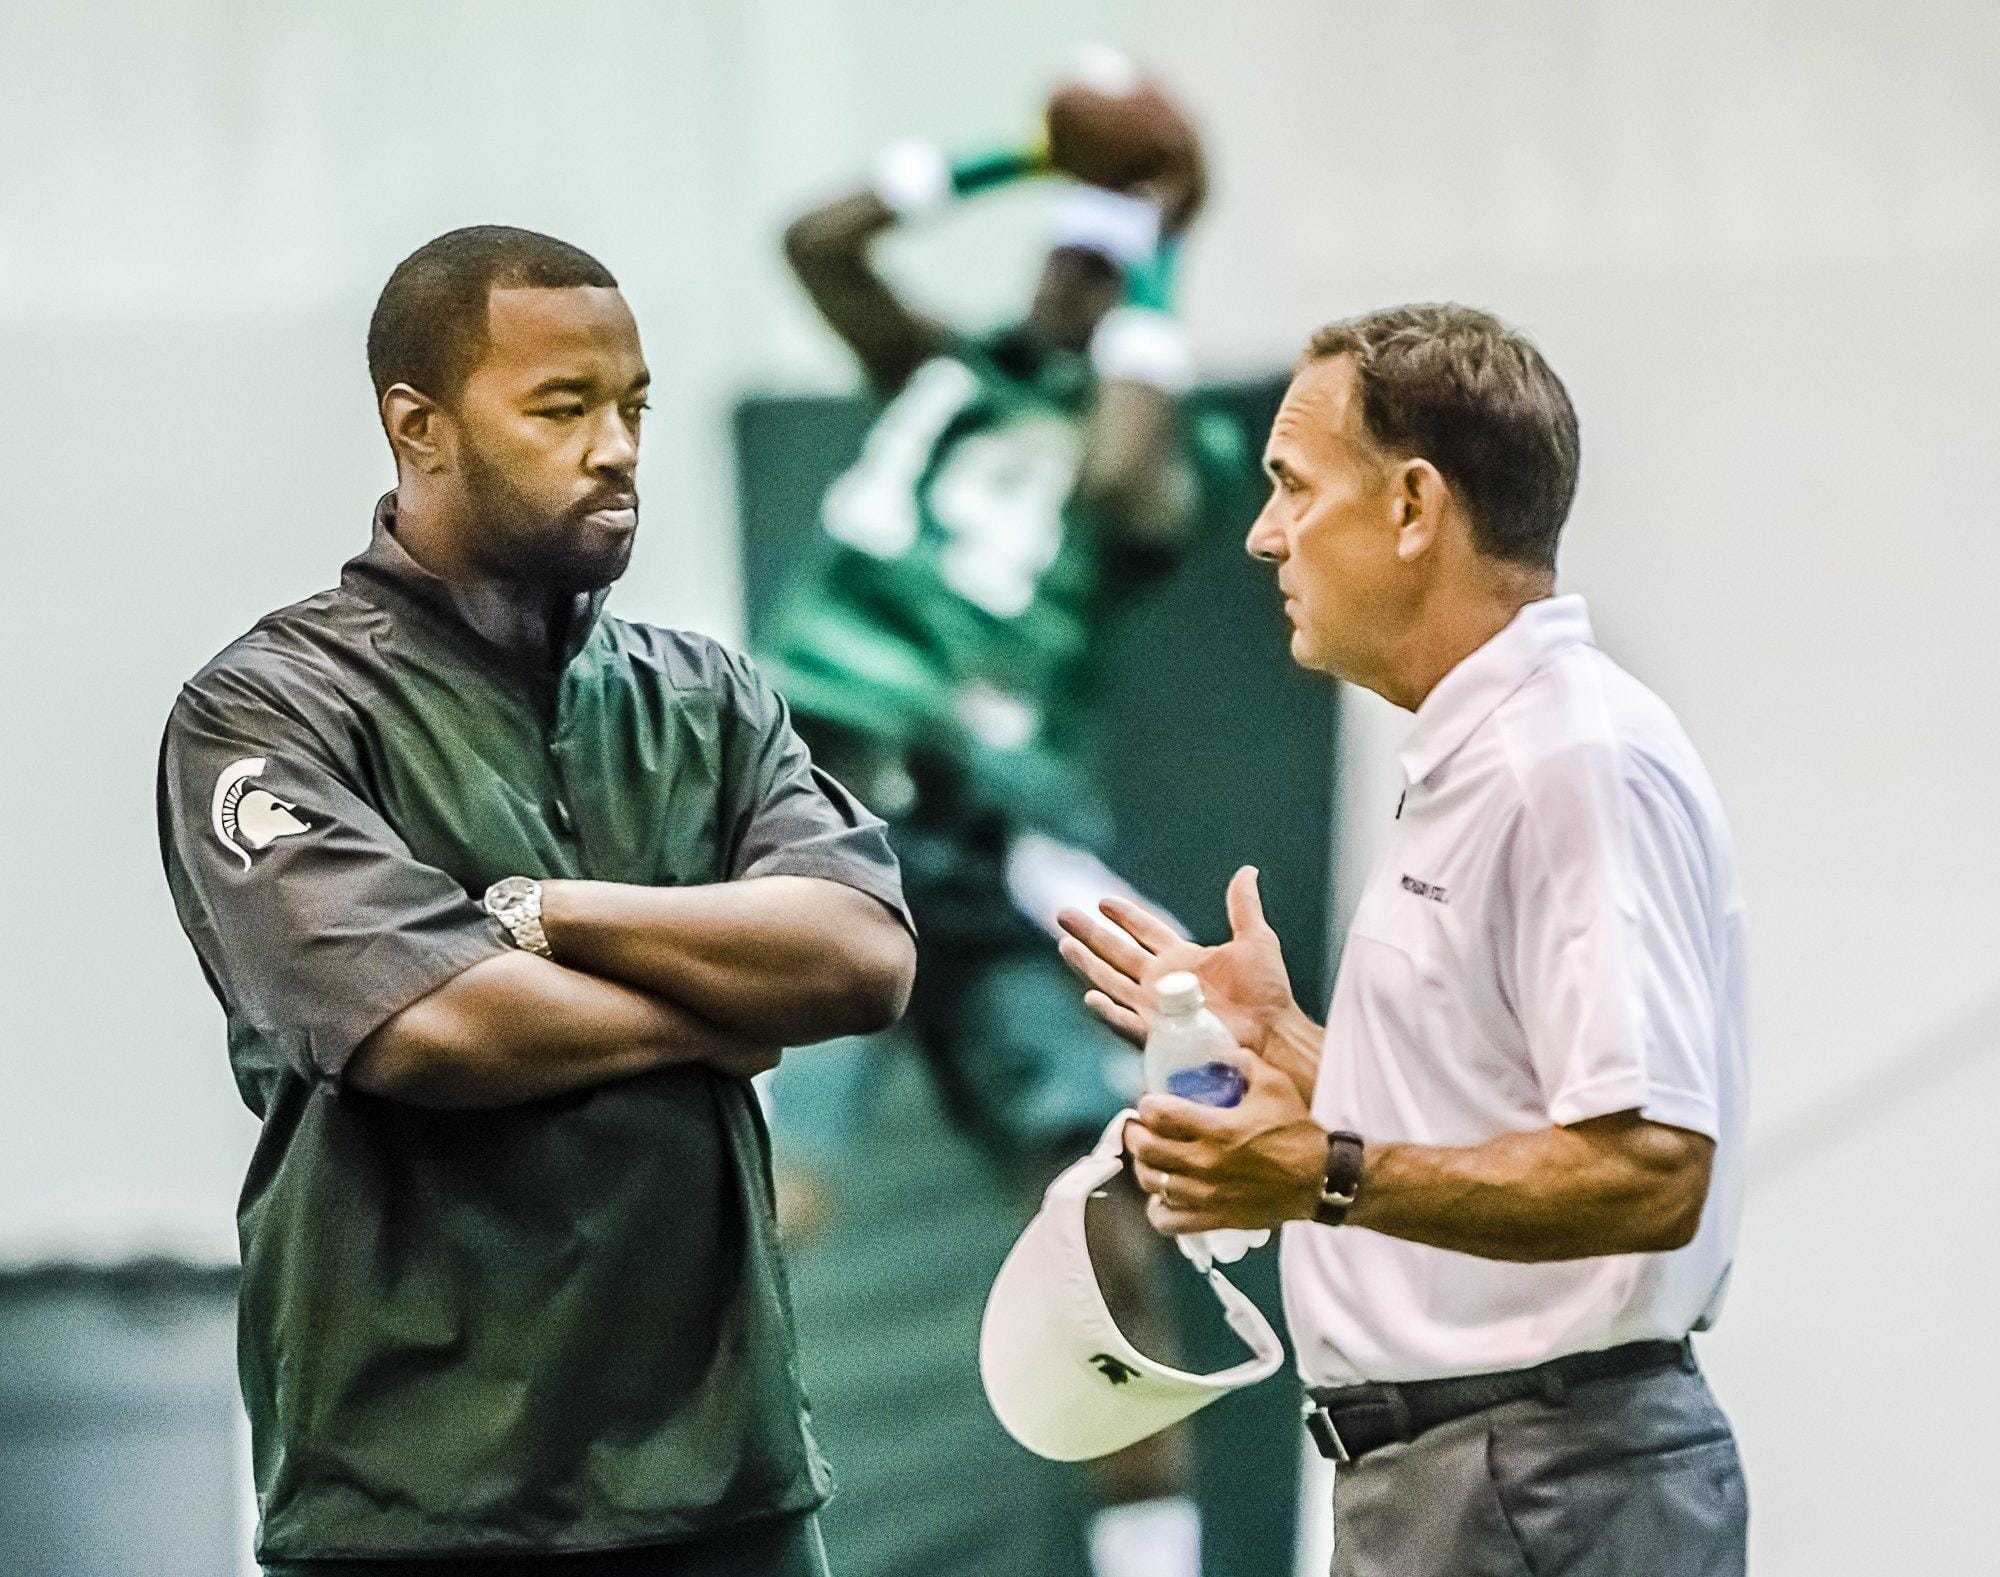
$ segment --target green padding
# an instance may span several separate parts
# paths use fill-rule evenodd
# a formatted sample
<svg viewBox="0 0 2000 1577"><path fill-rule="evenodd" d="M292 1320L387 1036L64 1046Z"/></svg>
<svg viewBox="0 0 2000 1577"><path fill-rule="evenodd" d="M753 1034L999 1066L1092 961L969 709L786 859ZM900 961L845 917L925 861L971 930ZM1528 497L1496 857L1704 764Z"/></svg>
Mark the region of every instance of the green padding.
<svg viewBox="0 0 2000 1577"><path fill-rule="evenodd" d="M856 1201L839 1238L810 1245L798 1255L804 1361L827 1425L822 1439L847 1492L830 1508L828 1533L839 1577L935 1572L1062 1573L1072 1568L1031 1552L1036 1536L1078 1537L1074 1512L1060 1512L1075 1478L1045 1488L1034 1461L1009 1443L986 1414L975 1376L978 1309L1026 1208L1010 1209L994 1177L965 1193L935 1175L980 1179L979 1163L933 1114L914 1054L884 1062L879 1090L868 1061L847 1064L845 1094L835 1053L808 1049L789 1058L783 1076L826 1080L819 1092L802 1086L782 1124L788 1146L840 1144ZM1255 462L1285 384L1282 377L1201 390L1188 402L1189 432L1206 455L1201 534L1175 576L1122 610L1103 663L1101 781L1117 827L1110 863L1205 937L1224 935L1223 887L1239 862L1259 865L1267 914L1283 939L1299 998L1313 1012L1325 1008L1335 712L1328 684L1293 667L1270 569L1247 559L1242 541L1266 491ZM753 638L769 633L787 577L823 545L815 524L822 491L858 450L871 413L860 401L820 397L749 398L736 410L746 602ZM1204 1577L1283 1577L1292 1570L1300 1435L1297 1387L1290 1373L1206 1410L1197 1421L1197 1485L1205 1516ZM933 1387L867 1391L868 1366L905 1350L922 1355ZM1263 1253L1232 1275L1278 1321L1276 1253ZM1219 1367L1241 1353L1200 1349L1195 1360ZM870 1211L882 1213L869 1232L850 1224ZM991 1552L964 1548L973 1536L996 1540Z"/></svg>
<svg viewBox="0 0 2000 1577"><path fill-rule="evenodd" d="M1195 1491L1204 1520L1202 1577L1287 1577L1294 1571L1302 1397L1295 1369L1289 1361L1275 1377L1210 1406L1195 1417ZM1209 1296L1192 1277L1175 1278L1185 1309L1182 1323L1191 1367L1210 1371L1242 1360L1244 1347L1215 1320L1211 1306L1191 1307ZM1228 1270L1229 1279L1256 1302L1277 1330L1284 1331L1276 1246L1251 1255Z"/></svg>
<svg viewBox="0 0 2000 1577"><path fill-rule="evenodd" d="M818 1436L835 1470L837 1492L822 1520L835 1577L1086 1577L1078 1472L1043 1462L1015 1446L991 1416L977 1374L977 1339L985 1294L1030 1206L1008 1189L993 1166L947 1122L915 1050L892 1036L803 1050L788 1057L775 1086L774 1140L780 1167L807 1169L828 1186L832 1212L822 1233L789 1253L804 1375Z"/></svg>

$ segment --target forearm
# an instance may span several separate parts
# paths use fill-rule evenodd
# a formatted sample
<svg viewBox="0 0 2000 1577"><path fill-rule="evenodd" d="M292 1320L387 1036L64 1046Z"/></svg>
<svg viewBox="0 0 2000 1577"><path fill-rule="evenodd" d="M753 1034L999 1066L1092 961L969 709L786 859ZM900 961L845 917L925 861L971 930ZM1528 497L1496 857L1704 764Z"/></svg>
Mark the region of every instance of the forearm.
<svg viewBox="0 0 2000 1577"><path fill-rule="evenodd" d="M1180 235L1158 233L1160 204L1146 199L1098 194L1090 212L1128 248L1139 233L1154 232L1149 252L1124 258L1124 301L1096 325L1089 355L1097 374L1097 393L1086 419L1077 495L1126 547L1173 550L1181 544L1192 515L1192 476L1183 452L1178 399L1192 386L1194 370L1190 343L1173 310L1181 244Z"/></svg>
<svg viewBox="0 0 2000 1577"><path fill-rule="evenodd" d="M440 1107L492 1107L516 1104L616 1081L677 1064L699 1062L741 1064L749 1054L745 1043L675 1004L527 953L510 953L480 963L390 1018L365 1041L348 1064L345 1081L356 1089L417 1105Z"/></svg>
<svg viewBox="0 0 2000 1577"><path fill-rule="evenodd" d="M815 207L793 220L784 233L784 246L788 261L810 291L817 275L834 267L866 268L869 246L875 237L897 224L897 215L874 191L862 188Z"/></svg>
<svg viewBox="0 0 2000 1577"><path fill-rule="evenodd" d="M893 391L943 346L943 330L904 303L871 262L869 251L873 239L899 222L896 212L873 192L862 189L801 215L786 231L783 245L789 265L826 323L853 350L870 380L885 393Z"/></svg>
<svg viewBox="0 0 2000 1577"><path fill-rule="evenodd" d="M954 160L931 144L915 141L892 145L879 157L872 184L809 210L787 228L783 244L789 264L830 328L848 344L877 388L887 394L899 389L921 365L947 348L949 337L943 326L905 303L875 266L869 253L876 238L902 222L936 212L954 200L1002 185L1044 168L1039 153L1027 147L1002 147Z"/></svg>
<svg viewBox="0 0 2000 1577"><path fill-rule="evenodd" d="M1362 1179L1346 1224L1489 1259L1529 1262L1668 1250L1686 1244L1698 1223L1707 1183L1707 1141L1641 1122L1626 1113L1623 1118L1500 1136L1473 1146L1446 1147L1394 1142L1368 1142Z"/></svg>
<svg viewBox="0 0 2000 1577"><path fill-rule="evenodd" d="M794 1045L881 1029L901 1015L914 969L914 947L905 928L875 899L838 883L806 877L777 876L695 887L651 887L602 882L553 881L542 884L543 926L556 960L668 999L730 1030Z"/></svg>

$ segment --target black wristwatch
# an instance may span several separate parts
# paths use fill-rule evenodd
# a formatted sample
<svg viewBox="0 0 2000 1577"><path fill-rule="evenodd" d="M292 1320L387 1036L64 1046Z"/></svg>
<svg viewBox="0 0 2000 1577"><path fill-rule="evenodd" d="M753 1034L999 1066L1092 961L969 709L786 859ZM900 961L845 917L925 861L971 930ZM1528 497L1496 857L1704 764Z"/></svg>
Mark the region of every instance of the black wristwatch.
<svg viewBox="0 0 2000 1577"><path fill-rule="evenodd" d="M1337 1130L1329 1134L1326 1166L1313 1219L1316 1223L1329 1226L1341 1226L1354 1203L1363 1171L1364 1143L1360 1135L1348 1130Z"/></svg>

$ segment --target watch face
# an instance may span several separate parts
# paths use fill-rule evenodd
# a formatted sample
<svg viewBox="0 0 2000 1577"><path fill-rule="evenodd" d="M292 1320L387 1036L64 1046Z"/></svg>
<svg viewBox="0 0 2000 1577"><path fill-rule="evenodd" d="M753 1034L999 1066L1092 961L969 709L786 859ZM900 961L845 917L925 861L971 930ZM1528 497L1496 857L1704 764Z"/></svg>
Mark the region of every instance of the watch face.
<svg viewBox="0 0 2000 1577"><path fill-rule="evenodd" d="M533 894L537 885L533 879L521 876L510 876L495 883L488 890L486 897L486 906L490 912L497 913L504 909L518 907L527 901Z"/></svg>

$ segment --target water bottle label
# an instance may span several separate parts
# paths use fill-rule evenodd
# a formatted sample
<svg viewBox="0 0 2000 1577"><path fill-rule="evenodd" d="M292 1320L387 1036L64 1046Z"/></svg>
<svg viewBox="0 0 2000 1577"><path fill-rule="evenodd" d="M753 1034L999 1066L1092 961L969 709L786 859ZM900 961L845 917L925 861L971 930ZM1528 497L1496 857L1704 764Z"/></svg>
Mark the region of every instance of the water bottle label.
<svg viewBox="0 0 2000 1577"><path fill-rule="evenodd" d="M1167 1092L1198 1103L1219 1107L1233 1107L1239 1103L1247 1091L1247 1080L1240 1070L1227 1063L1210 1062L1193 1068L1182 1069L1168 1076L1164 1083Z"/></svg>

